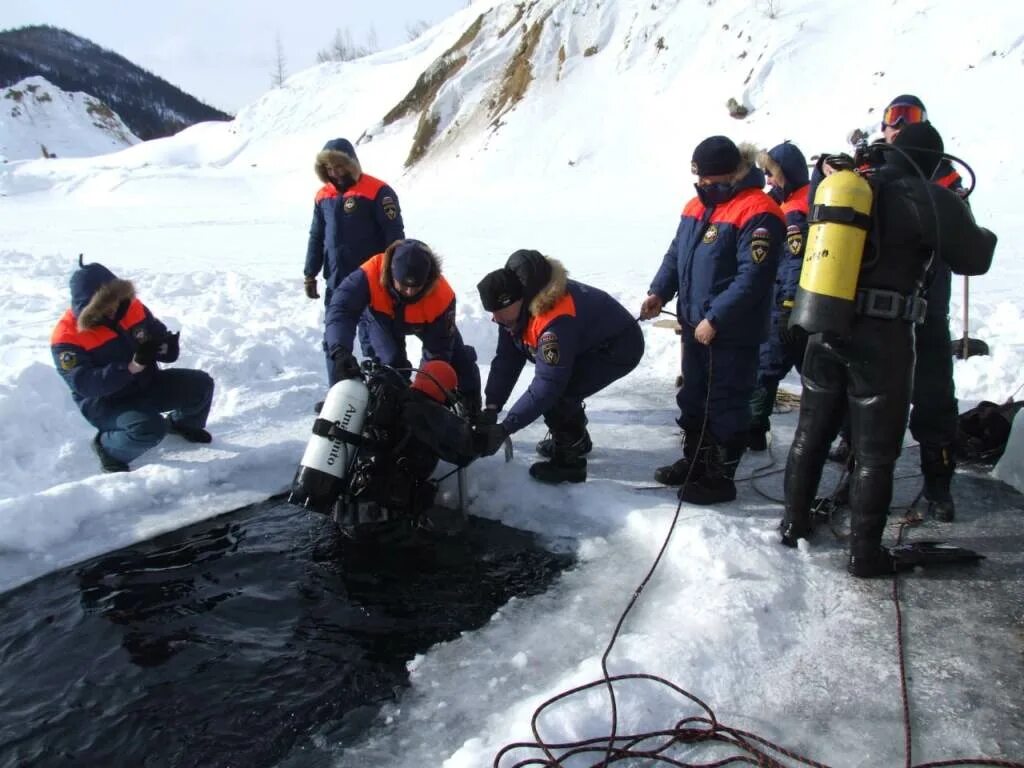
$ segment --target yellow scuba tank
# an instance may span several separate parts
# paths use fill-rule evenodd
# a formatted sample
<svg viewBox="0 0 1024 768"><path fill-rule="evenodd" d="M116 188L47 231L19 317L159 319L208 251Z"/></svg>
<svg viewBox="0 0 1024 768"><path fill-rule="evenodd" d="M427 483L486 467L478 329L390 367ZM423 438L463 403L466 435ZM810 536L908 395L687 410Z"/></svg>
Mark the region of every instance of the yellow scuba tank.
<svg viewBox="0 0 1024 768"><path fill-rule="evenodd" d="M825 177L818 186L810 212L809 228L799 283L789 324L790 328L798 326L809 333L821 332L848 335L855 312L857 284L870 220L873 192L867 180L851 170L842 170Z"/></svg>

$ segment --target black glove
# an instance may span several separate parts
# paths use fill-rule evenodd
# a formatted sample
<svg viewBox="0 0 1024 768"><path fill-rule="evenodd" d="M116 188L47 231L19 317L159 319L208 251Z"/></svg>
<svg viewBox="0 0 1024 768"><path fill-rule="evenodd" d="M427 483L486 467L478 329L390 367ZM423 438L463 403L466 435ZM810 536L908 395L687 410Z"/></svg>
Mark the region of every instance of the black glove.
<svg viewBox="0 0 1024 768"><path fill-rule="evenodd" d="M502 424L493 424L491 425L479 425L474 432L474 447L479 456L489 456L496 453L508 437L508 431Z"/></svg>
<svg viewBox="0 0 1024 768"><path fill-rule="evenodd" d="M306 297L310 299L316 299L320 298L317 288L316 276L308 276L304 278L304 288Z"/></svg>
<svg viewBox="0 0 1024 768"><path fill-rule="evenodd" d="M479 411L476 415L474 422L477 427L486 427L495 425L497 423L498 413L498 409L492 407L488 407Z"/></svg>
<svg viewBox="0 0 1024 768"><path fill-rule="evenodd" d="M159 351L160 347L164 340L150 337L145 339L139 343L134 355L133 359L136 364L143 367L147 367L153 364Z"/></svg>
<svg viewBox="0 0 1024 768"><path fill-rule="evenodd" d="M355 378L359 378L361 375L360 367L356 358L349 352L343 349L339 349L332 355L333 363L333 374L336 381Z"/></svg>
<svg viewBox="0 0 1024 768"><path fill-rule="evenodd" d="M794 340L794 332L789 327L789 323L791 314L788 310L780 313L778 317L778 339L783 345L788 346L792 344Z"/></svg>
<svg viewBox="0 0 1024 768"><path fill-rule="evenodd" d="M157 354L163 361L172 362L178 359L180 352L180 331L173 333L168 333L163 339L158 347Z"/></svg>

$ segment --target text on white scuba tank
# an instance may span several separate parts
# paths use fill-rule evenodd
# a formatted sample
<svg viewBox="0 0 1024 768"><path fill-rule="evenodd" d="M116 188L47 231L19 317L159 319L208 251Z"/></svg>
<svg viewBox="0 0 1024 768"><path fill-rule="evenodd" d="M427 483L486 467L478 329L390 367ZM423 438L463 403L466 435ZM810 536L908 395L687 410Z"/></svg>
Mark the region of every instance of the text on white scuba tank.
<svg viewBox="0 0 1024 768"><path fill-rule="evenodd" d="M346 412L341 420L334 422L335 426L347 431L347 428L357 410L350 402L346 407ZM341 440L333 440L330 452L326 460L327 465L333 466L342 449L343 444Z"/></svg>

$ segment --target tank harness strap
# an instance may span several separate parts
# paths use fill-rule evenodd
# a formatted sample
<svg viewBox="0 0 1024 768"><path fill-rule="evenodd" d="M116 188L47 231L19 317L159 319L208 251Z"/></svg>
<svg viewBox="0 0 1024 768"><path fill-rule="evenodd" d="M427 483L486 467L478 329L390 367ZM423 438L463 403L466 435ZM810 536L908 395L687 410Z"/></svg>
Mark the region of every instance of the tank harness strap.
<svg viewBox="0 0 1024 768"><path fill-rule="evenodd" d="M864 289L857 292L855 302L855 312L866 317L891 320L900 320L914 324L920 324L924 322L928 302L922 297L914 294L904 295L895 291L880 289Z"/></svg>
<svg viewBox="0 0 1024 768"><path fill-rule="evenodd" d="M861 213L849 206L832 206L817 204L811 207L809 220L809 224L832 222L851 225L867 231L871 225L871 215Z"/></svg>
<svg viewBox="0 0 1024 768"><path fill-rule="evenodd" d="M332 440L339 440L346 443L360 447L373 447L376 442L357 434L343 429L333 422L319 417L314 421L312 430L313 434Z"/></svg>

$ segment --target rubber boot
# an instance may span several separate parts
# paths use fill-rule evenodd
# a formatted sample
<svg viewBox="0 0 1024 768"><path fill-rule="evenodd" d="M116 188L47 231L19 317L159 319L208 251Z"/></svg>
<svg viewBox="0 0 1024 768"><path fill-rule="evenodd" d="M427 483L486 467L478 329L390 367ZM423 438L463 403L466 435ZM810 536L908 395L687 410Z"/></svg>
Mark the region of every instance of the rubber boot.
<svg viewBox="0 0 1024 768"><path fill-rule="evenodd" d="M699 478L683 485L678 492L678 497L685 502L698 505L710 505L735 500L737 494L734 479L737 467L746 447L746 435L741 435L724 444L713 443L702 450L705 462L705 470Z"/></svg>
<svg viewBox="0 0 1024 768"><path fill-rule="evenodd" d="M770 418L774 405L774 401L778 382L764 381L753 392L750 403L751 419L747 442L747 447L752 451L763 451L767 449L767 436L770 431Z"/></svg>
<svg viewBox="0 0 1024 768"><path fill-rule="evenodd" d="M872 494L872 489L864 479L864 473L859 472L853 476L851 494L855 495L851 509L850 530L850 547L847 568L849 574L861 578L872 578L892 575L896 570L895 562L888 549L880 545L886 522L885 514L865 514L860 510L877 508L872 499L864 498L865 494ZM891 471L883 468L879 472ZM891 493L891 481L889 487Z"/></svg>
<svg viewBox="0 0 1024 768"><path fill-rule="evenodd" d="M921 444L920 448L921 464L924 481L923 496L928 503L927 515L941 522L952 522L955 517L955 506L950 491L950 485L955 466L951 446Z"/></svg>
<svg viewBox="0 0 1024 768"><path fill-rule="evenodd" d="M694 459L697 453L697 446L700 441L700 431L696 429L684 429L682 443L683 457L672 464L656 468L654 478L656 482L669 486L679 486L686 482L688 477L691 482L699 478L703 472L705 462L701 461L695 462ZM705 437L705 442L710 441L710 435ZM691 464L694 468L691 474Z"/></svg>

